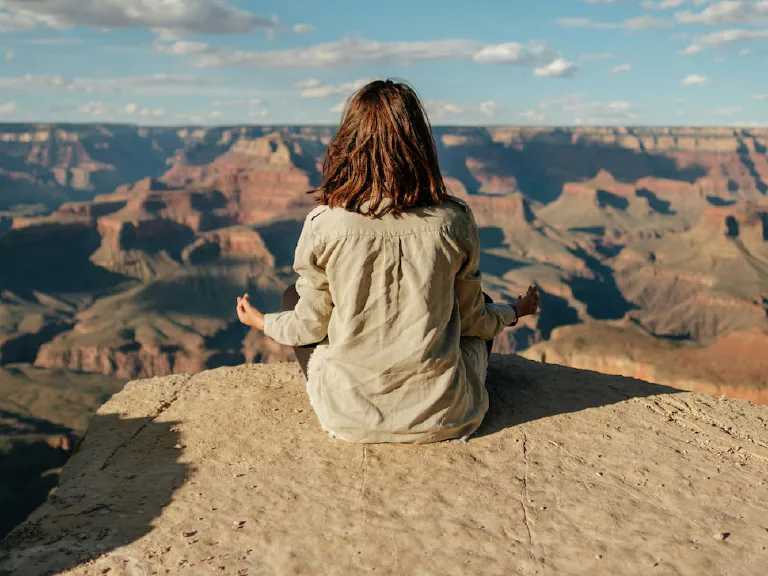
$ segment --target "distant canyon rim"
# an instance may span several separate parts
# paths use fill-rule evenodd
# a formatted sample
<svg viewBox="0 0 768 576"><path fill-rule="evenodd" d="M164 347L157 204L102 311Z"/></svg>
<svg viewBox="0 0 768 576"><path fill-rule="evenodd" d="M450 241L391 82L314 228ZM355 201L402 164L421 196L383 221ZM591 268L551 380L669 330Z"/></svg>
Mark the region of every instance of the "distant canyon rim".
<svg viewBox="0 0 768 576"><path fill-rule="evenodd" d="M0 502L12 506L0 534L23 519L44 498L94 410L129 379L197 372L221 366L292 359L291 351L238 324L234 314L235 296L247 291L264 310L277 310L282 290L295 279L290 265L303 218L316 202L306 191L320 184L323 156L335 129L319 126L147 127L127 125L0 124L0 428L1 476L18 479L14 485L0 485ZM531 283L541 286L542 311L496 339L496 353L517 353L533 360L634 377L681 388L768 404L768 129L704 128L548 128L440 126L434 132L448 189L469 203L480 227L484 288L495 299L512 300Z"/></svg>
<svg viewBox="0 0 768 576"><path fill-rule="evenodd" d="M305 192L320 183L322 158L334 128L262 126L161 128L124 125L18 125L0 125L0 305L0 364L27 363L43 369L60 369L130 378L198 371L220 365L288 359L291 352L241 328L232 317L233 296L247 289L266 308L275 309L282 289L293 279L289 265L302 220L315 201ZM486 288L496 298L511 299L528 283L540 284L544 295L542 314L498 338L497 351L630 375L647 375L659 383L726 391L744 388L751 399L761 400L768 383L762 351L768 350L768 129L696 128L581 128L437 127L434 132L449 190L470 203L481 230Z"/></svg>

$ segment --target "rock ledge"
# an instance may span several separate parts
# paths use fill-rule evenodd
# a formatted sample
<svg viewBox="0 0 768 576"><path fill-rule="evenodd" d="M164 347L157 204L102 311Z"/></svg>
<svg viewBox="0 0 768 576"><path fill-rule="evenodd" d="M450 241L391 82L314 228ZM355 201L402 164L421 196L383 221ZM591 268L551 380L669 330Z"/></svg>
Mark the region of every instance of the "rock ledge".
<svg viewBox="0 0 768 576"><path fill-rule="evenodd" d="M0 547L0 574L31 575L62 573L83 575L186 574L413 574L764 574L768 547L768 407L689 393L629 379L534 363L520 358L494 356L487 381L493 407L479 435L468 442L421 446L353 445L331 440L321 431L308 403L296 364L252 365L130 383L98 411L78 452L65 467L57 492L27 522L12 532Z"/></svg>

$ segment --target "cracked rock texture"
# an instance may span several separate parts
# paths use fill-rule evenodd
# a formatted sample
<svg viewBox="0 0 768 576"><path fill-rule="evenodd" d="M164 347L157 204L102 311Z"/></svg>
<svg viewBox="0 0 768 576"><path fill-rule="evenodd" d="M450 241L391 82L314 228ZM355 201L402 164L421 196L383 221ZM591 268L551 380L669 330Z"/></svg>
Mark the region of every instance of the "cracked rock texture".
<svg viewBox="0 0 768 576"><path fill-rule="evenodd" d="M308 404L298 366L293 364L253 365L133 382L98 411L78 452L66 465L57 491L30 519L7 537L0 550L0 574L39 575L48 573L130 575L171 574L434 574L701 574L762 575L768 558L768 407L674 390L636 380L541 364L514 357L494 356L487 380L492 407L484 426L469 442L418 446L354 445L332 440L322 432Z"/></svg>

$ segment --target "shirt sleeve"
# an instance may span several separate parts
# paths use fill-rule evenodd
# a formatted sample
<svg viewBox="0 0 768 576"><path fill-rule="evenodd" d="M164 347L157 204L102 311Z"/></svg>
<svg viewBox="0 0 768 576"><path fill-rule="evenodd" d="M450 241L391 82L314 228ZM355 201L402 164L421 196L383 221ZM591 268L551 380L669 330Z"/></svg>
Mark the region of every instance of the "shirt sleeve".
<svg viewBox="0 0 768 576"><path fill-rule="evenodd" d="M486 303L482 290L482 275L479 270L480 248L478 229L471 211L467 206L468 217L467 222L466 249L467 253L464 262L456 277L455 290L457 296L461 321L461 335L467 337L476 337L485 340L491 340L516 319L514 309L511 305L499 303Z"/></svg>
<svg viewBox="0 0 768 576"><path fill-rule="evenodd" d="M328 327L333 307L326 271L317 263L311 219L307 217L297 245L293 267L298 276L296 283L296 289L299 296L299 300L294 310L279 313L265 314L264 333L281 344L293 346L302 346L319 343L327 336Z"/></svg>

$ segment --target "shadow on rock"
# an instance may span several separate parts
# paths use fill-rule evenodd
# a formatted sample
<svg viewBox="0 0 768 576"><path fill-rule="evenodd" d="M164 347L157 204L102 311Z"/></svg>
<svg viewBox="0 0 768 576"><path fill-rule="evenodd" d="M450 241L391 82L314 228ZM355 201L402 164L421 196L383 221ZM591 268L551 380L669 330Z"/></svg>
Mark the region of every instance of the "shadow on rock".
<svg viewBox="0 0 768 576"><path fill-rule="evenodd" d="M9 450L0 454L0 539L4 536L15 526L23 521L38 507L45 502L51 490L57 485L58 475L57 469L64 465L70 455L67 449L70 436L65 435L57 437L14 442Z"/></svg>
<svg viewBox="0 0 768 576"><path fill-rule="evenodd" d="M616 404L637 397L646 397L664 394L675 394L683 391L634 379L539 363L516 357L503 358L493 355L486 384L490 399L490 409L476 437L486 436L528 422L562 414L573 413L588 409ZM532 383L526 374L536 372L536 385Z"/></svg>
<svg viewBox="0 0 768 576"><path fill-rule="evenodd" d="M0 575L39 576L63 572L140 539L152 530L154 521L171 501L175 490L183 484L191 470L189 465L178 461L181 451L175 422L159 422L154 417L122 419L116 414L96 414L86 436L62 473L57 490L25 523L14 530L0 543Z"/></svg>

